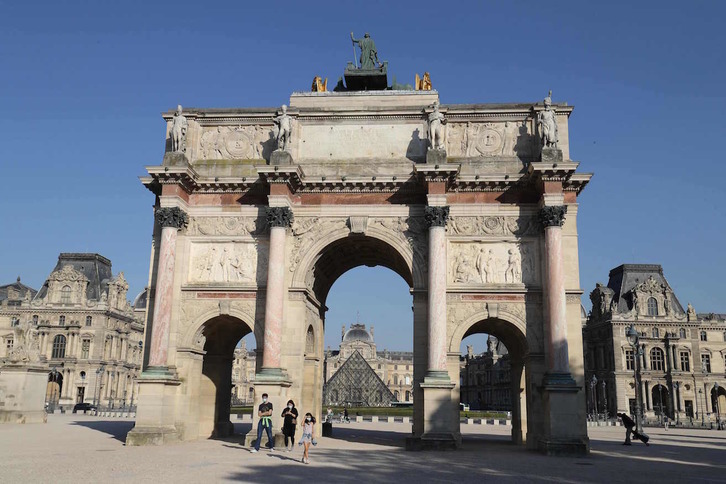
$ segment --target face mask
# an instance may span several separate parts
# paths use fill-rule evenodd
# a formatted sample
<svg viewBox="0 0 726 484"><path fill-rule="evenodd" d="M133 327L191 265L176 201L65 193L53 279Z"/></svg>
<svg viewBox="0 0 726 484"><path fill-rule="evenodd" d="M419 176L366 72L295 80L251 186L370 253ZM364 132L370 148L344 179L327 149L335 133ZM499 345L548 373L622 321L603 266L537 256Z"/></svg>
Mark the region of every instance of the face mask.
<svg viewBox="0 0 726 484"><path fill-rule="evenodd" d="M294 407L292 405L288 405L288 409L292 409Z"/></svg>
<svg viewBox="0 0 726 484"><path fill-rule="evenodd" d="M267 402L267 398L262 398L262 402L265 403Z"/></svg>
<svg viewBox="0 0 726 484"><path fill-rule="evenodd" d="M306 418L306 422L310 422L312 420L310 418Z"/></svg>

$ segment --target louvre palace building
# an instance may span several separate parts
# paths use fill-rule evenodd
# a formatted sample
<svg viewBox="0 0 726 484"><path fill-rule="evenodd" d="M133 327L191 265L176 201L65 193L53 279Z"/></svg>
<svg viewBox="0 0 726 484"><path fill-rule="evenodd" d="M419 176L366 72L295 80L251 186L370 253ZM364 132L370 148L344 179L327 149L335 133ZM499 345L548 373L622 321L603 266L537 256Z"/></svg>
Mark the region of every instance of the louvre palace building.
<svg viewBox="0 0 726 484"><path fill-rule="evenodd" d="M590 295L592 310L583 327L583 336L588 413L613 415L617 412L635 413L636 399L635 368L639 357L641 370L640 389L643 413L646 419L655 420L662 415L679 422L691 422L704 425L721 420L726 410L726 314L699 313L689 304L684 308L664 276L662 266L647 264L625 264L610 270L608 285L598 283ZM634 325L639 335L639 352L629 343L626 334L630 325Z"/></svg>
<svg viewBox="0 0 726 484"><path fill-rule="evenodd" d="M16 282L0 286L0 364L40 365L48 370L46 401L49 412L55 409L70 410L77 403L93 403L103 407L123 408L133 406L139 394L136 379L142 366L144 324L147 296L146 290L138 295L132 305L127 299L128 284L122 271L114 277L110 260L98 254L88 253L61 253L55 267L41 288L37 290L22 283L19 277ZM27 341L27 345L19 345L20 338Z"/></svg>

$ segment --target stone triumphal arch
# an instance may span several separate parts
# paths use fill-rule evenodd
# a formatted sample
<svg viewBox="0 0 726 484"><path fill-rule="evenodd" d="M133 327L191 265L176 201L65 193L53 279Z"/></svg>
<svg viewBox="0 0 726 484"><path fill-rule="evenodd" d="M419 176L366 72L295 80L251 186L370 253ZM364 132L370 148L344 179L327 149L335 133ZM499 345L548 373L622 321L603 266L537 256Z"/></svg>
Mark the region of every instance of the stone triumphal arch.
<svg viewBox="0 0 726 484"><path fill-rule="evenodd" d="M350 91L293 93L284 109L179 109L163 114L167 124L167 151L160 166L149 166L142 181L156 196L145 367L141 378L136 426L127 437L128 444L137 445L228 435L232 428L229 417L231 360L236 343L253 331L258 349L255 394L268 393L276 409L291 398L320 417L323 379L323 338L327 293L338 276L359 265L382 265L398 273L411 287L414 324L414 422L408 448L459 447L459 346L463 337L478 332L490 332L502 339L513 356L514 440L549 453L586 453L588 449L584 404L577 232L577 196L591 178L569 158L568 121L572 107L545 99L545 103L440 105L437 91Z"/></svg>

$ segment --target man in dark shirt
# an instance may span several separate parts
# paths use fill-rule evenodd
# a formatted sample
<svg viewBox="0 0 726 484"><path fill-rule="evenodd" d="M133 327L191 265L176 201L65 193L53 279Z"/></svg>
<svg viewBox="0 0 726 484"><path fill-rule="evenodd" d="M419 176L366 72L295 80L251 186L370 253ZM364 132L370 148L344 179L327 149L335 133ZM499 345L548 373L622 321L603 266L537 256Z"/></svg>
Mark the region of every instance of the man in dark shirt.
<svg viewBox="0 0 726 484"><path fill-rule="evenodd" d="M251 452L259 452L263 429L265 430L268 437L268 446L270 451L274 451L274 437L272 431L272 417L273 406L271 402L268 402L268 396L265 392L262 396L262 402L258 408L258 416L259 418L257 432L257 439Z"/></svg>
<svg viewBox="0 0 726 484"><path fill-rule="evenodd" d="M635 422L628 416L624 413L617 413L618 417L620 417L623 424L626 428L626 437L625 441L622 445L631 445L631 435L635 426Z"/></svg>

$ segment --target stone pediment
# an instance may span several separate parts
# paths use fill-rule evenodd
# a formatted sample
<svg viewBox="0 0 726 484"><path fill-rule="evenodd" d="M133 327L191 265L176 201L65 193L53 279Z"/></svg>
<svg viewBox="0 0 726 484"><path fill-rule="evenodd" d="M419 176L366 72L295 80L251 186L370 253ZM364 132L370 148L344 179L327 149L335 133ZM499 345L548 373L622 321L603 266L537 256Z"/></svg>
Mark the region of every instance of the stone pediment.
<svg viewBox="0 0 726 484"><path fill-rule="evenodd" d="M80 272L76 270L70 265L64 265L61 269L50 274L49 281L58 282L89 282L85 275Z"/></svg>

